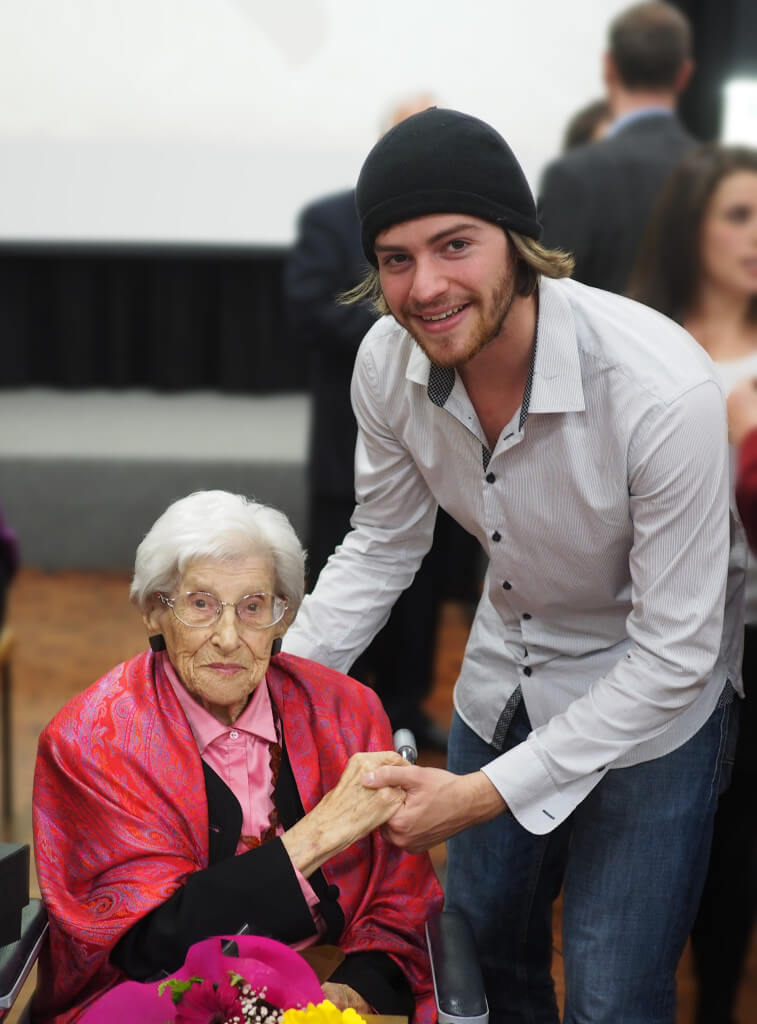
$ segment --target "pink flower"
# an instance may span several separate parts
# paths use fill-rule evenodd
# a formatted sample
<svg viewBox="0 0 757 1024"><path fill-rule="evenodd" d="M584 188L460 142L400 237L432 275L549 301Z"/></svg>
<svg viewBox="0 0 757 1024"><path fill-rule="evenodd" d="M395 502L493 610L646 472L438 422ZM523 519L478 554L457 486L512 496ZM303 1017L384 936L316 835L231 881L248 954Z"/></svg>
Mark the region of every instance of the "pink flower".
<svg viewBox="0 0 757 1024"><path fill-rule="evenodd" d="M184 993L177 1008L175 1024L222 1024L234 1016L242 1020L242 1008L239 997L239 990L230 984L228 980L224 979L215 984L208 979L199 984L193 984L191 988Z"/></svg>

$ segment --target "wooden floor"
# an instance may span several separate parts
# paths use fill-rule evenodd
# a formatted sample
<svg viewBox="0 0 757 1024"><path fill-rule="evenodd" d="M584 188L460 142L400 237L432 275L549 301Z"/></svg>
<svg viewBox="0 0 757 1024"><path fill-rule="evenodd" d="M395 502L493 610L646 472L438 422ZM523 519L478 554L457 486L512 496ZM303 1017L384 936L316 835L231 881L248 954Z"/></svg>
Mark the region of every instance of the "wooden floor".
<svg viewBox="0 0 757 1024"><path fill-rule="evenodd" d="M8 616L18 638L13 665L14 681L13 726L14 748L14 815L11 823L2 830L2 838L31 844L31 796L36 740L41 729L65 701L117 663L145 648L145 632L138 615L128 602L128 578L119 574L61 572L52 574L26 568L14 586ZM458 671L467 634L467 619L461 607L450 605L444 608L437 655L436 682L427 709L445 726L451 717L451 691ZM737 1010L737 1024L757 1023L757 939L755 935ZM695 990L687 952L679 969L679 1003L677 1024L691 1024ZM560 999L563 991L558 904L555 914L555 943L554 974ZM17 1005L6 1020L13 1024L33 985L33 975ZM444 848L433 850L434 864L443 875ZM426 763L440 764L440 759L427 756ZM38 895L36 879L32 880L32 895Z"/></svg>

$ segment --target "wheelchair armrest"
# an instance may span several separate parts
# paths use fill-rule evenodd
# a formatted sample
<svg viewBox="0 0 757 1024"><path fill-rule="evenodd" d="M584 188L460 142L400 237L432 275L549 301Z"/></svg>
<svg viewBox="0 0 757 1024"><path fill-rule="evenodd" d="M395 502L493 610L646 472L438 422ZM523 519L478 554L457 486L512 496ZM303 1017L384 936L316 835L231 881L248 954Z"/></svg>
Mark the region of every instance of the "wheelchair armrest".
<svg viewBox="0 0 757 1024"><path fill-rule="evenodd" d="M37 958L48 928L47 913L43 903L37 899L31 899L22 911L21 936L17 941L0 947L0 1011L9 1009L15 1001Z"/></svg>
<svg viewBox="0 0 757 1024"><path fill-rule="evenodd" d="M483 979L471 930L466 918L458 912L443 911L426 921L426 935L432 970L439 1024L487 1024L489 1013L484 988Z"/></svg>

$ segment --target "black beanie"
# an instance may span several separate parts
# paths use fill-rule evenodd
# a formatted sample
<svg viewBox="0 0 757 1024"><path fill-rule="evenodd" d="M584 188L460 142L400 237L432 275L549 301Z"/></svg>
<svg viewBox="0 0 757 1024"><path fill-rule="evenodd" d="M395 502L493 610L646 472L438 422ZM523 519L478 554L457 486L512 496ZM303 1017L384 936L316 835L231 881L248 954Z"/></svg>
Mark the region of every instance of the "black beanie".
<svg viewBox="0 0 757 1024"><path fill-rule="evenodd" d="M376 267L374 243L379 232L397 223L429 214L456 213L468 214L537 239L541 232L533 196L522 170L507 143L495 129L477 118L456 111L432 107L396 124L376 143L364 162L356 187L356 203L361 224L362 244L367 259Z"/></svg>

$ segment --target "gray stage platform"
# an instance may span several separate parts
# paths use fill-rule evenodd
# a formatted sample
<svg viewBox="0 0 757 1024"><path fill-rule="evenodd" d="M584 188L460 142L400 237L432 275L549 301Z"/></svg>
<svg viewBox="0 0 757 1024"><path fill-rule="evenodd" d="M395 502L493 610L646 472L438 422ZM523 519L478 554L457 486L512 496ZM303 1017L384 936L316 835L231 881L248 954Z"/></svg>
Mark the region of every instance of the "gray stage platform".
<svg viewBox="0 0 757 1024"><path fill-rule="evenodd" d="M302 537L305 523L305 466L309 420L309 398L305 395L253 397L225 396L215 393L157 394L139 391L115 392L65 392L31 389L0 391L0 502L21 539L23 564L48 569L67 568L131 570L137 544L156 517L173 500L196 489L221 488L248 495L284 510Z"/></svg>

